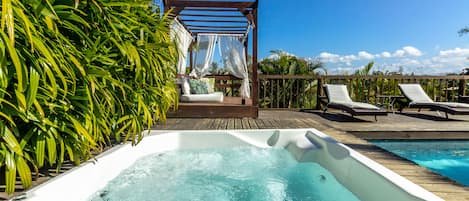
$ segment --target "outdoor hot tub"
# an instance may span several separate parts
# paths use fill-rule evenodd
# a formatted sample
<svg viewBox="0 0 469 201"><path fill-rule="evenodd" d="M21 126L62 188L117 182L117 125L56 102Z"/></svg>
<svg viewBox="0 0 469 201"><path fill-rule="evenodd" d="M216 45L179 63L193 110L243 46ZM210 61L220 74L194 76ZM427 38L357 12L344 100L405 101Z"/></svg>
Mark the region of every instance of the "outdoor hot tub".
<svg viewBox="0 0 469 201"><path fill-rule="evenodd" d="M192 174L199 173L206 179L213 176L217 182L223 177L228 177L235 182L244 181L252 182L247 185L240 183L233 185L221 184L213 188L210 192L230 196L234 193L245 193L252 197L254 192L260 191L275 195L275 199L271 197L267 200L310 200L299 198L295 199L287 198L289 193L295 196L308 193L309 189L323 192L324 200L360 200L364 201L389 200L409 201L426 200L442 200L442 199L355 151L314 129L270 129L268 130L236 130L204 131L150 131L150 136L145 137L139 145L133 146L126 144L117 146L97 157L95 161L87 162L76 168L28 191L23 197L31 201L60 201L65 200L72 201L99 200L99 196L107 196L113 188L106 185L119 185L112 183L119 178L130 188L128 194L135 195L140 188L132 186L139 181L126 181L136 178L133 174L149 178L146 174L160 176L157 182L168 182L155 189L171 186L170 181L178 171L173 169L184 165L176 165L167 168L166 173L164 168L152 167L157 169L150 170L141 167L141 163L149 163L141 160L148 158L159 163L172 158L198 163L192 166L198 171L187 170ZM242 161L234 158L226 150L241 150L243 154L255 154L252 163L264 165L262 160L265 150L274 150L284 152L289 156L281 155L281 158L268 159L280 167L272 168L268 167L257 172L252 173L249 167L238 168L219 175L209 175L199 172L220 165L222 170L227 169L226 164L238 165ZM288 167L293 169L278 174L286 177L270 179L263 175L270 170L281 171ZM169 190L177 195L171 197L184 196L189 200L199 200L191 198L190 192L179 193L174 190L186 188L181 186ZM312 171L308 172L308 168L298 169L305 164L315 165L326 172ZM261 177L249 181L243 176L233 176L233 172L250 174ZM197 179L188 179L184 176L177 176L186 179L182 184L194 182L194 187L204 187ZM159 194L148 196L154 200L169 200ZM216 165L211 164L204 166L208 158L214 158ZM222 150L222 154L208 154L212 150ZM329 189L328 184L334 184L334 188L343 190ZM224 192L220 186L228 188L230 192ZM186 156L196 157L193 159L185 159ZM209 170L210 174L219 170ZM305 173L308 177L298 176ZM130 172L131 176L122 175ZM153 184L145 184L146 188ZM108 198L102 200L113 200Z"/></svg>

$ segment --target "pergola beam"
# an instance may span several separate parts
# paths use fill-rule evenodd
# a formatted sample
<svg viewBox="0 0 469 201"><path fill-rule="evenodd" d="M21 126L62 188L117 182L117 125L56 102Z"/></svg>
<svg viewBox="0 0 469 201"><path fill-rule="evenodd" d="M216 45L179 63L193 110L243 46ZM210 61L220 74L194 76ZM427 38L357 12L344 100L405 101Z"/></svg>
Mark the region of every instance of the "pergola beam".
<svg viewBox="0 0 469 201"><path fill-rule="evenodd" d="M216 18L245 18L245 16L237 15L239 16L233 15L217 15L201 14L188 14L183 13L179 14L179 16L186 17L199 17Z"/></svg>
<svg viewBox="0 0 469 201"><path fill-rule="evenodd" d="M214 28L225 29L238 28L242 28L246 29L248 27L244 26L211 26L199 25L195 25L187 24L187 27L191 29L194 28Z"/></svg>
<svg viewBox="0 0 469 201"><path fill-rule="evenodd" d="M193 32L193 34L212 34L227 35L243 35L246 33L244 32L235 32L231 31L227 32L221 31L201 31L197 32Z"/></svg>
<svg viewBox="0 0 469 201"><path fill-rule="evenodd" d="M194 11L201 12L237 12L241 9L233 8L226 9L220 8L216 9L212 8L205 8L195 7L197 8L189 7L185 7L184 10L187 11L192 11L196 12Z"/></svg>
<svg viewBox="0 0 469 201"><path fill-rule="evenodd" d="M181 21L188 22L205 22L222 23L246 23L247 25L248 21L244 20L209 20L193 19L181 19Z"/></svg>
<svg viewBox="0 0 469 201"><path fill-rule="evenodd" d="M207 28L192 28L191 30L192 32L203 31L217 31L234 32L240 32L245 33L246 30L244 29L223 29Z"/></svg>
<svg viewBox="0 0 469 201"><path fill-rule="evenodd" d="M179 16L176 16L176 18L187 31L192 35L193 35L193 32L189 28L186 23L183 23L182 19L179 18Z"/></svg>
<svg viewBox="0 0 469 201"><path fill-rule="evenodd" d="M235 1L227 2L207 1L201 1L173 0L175 1L166 0L167 6L172 7L193 7L214 8L253 8L256 4L255 2L251 2Z"/></svg>

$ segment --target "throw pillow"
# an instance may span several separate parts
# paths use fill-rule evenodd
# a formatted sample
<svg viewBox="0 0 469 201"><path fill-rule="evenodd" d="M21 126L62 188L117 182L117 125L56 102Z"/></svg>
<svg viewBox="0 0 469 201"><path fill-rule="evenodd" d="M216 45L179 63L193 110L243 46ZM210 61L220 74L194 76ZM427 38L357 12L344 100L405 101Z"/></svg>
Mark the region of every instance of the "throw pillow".
<svg viewBox="0 0 469 201"><path fill-rule="evenodd" d="M208 94L209 93L213 93L214 91L215 82L215 78L201 78L200 81L202 81L206 83L207 85Z"/></svg>
<svg viewBox="0 0 469 201"><path fill-rule="evenodd" d="M190 79L189 82L190 86L190 90L191 94L208 94L207 84L205 82L198 80L194 79Z"/></svg>

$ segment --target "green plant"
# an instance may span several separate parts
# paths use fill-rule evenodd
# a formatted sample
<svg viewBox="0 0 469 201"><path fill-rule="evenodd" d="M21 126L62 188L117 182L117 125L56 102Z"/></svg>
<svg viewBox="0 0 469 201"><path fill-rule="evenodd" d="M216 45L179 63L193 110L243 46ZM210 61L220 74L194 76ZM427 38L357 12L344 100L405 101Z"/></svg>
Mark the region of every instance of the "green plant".
<svg viewBox="0 0 469 201"><path fill-rule="evenodd" d="M131 140L135 145L143 136L142 131L158 120L165 120L166 113L172 105L177 104L177 95L173 80L175 76L174 67L176 51L169 37L168 20L166 16L160 17L158 8L149 0L118 1L114 0L85 0L81 1L55 0L4 0L1 6L0 61L0 164L6 179L6 192L13 193L17 173L26 189L31 185L31 168L35 171L44 166L60 166L66 158L77 163L90 158L92 151L100 150L115 140Z"/></svg>
<svg viewBox="0 0 469 201"><path fill-rule="evenodd" d="M270 57L263 60L259 62L259 68L263 74L280 75L313 75L318 74L317 70L323 70L325 73L325 69L323 63L319 61L310 61L306 59L295 56L279 50L273 50Z"/></svg>
<svg viewBox="0 0 469 201"><path fill-rule="evenodd" d="M258 101L263 108L276 104L280 107L287 108L312 108L316 103L316 98L315 98L317 87L317 81L315 80L285 79L287 80L273 80L260 82L260 94L269 94L270 97L264 97ZM300 58L282 51L274 50L269 58L263 59L259 64L259 68L263 74L274 75L318 75L320 70L326 72L322 62Z"/></svg>

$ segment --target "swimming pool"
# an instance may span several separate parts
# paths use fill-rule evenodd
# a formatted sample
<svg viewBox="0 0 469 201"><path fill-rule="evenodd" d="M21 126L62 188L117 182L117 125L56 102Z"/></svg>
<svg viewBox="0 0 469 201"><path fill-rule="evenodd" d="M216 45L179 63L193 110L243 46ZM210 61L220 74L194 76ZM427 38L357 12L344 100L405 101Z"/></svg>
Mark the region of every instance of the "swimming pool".
<svg viewBox="0 0 469 201"><path fill-rule="evenodd" d="M129 144L117 146L97 157L95 161L90 161L27 192L24 197L31 201L79 201L90 200L95 194L107 195L105 186L117 178L134 164L145 157L161 157L175 153L184 153L188 151L192 154L199 154L205 150L220 150L244 148L257 150L272 149L269 151L282 150L284 159L277 159L282 163L295 165L310 164L317 164L313 169L320 167L318 172L308 167L300 171L312 175L311 179L317 182L334 180L349 191L359 200L366 201L385 200L389 198L402 201L415 201L430 200L441 201L442 199L355 151L314 129L280 129L278 130L230 130L208 131L151 131L151 136L145 137L139 145L134 147ZM281 189L282 183L272 183L270 179L266 183L257 186L263 186L273 195L281 195L289 190L288 187ZM307 186L309 181L292 174L290 182L307 182L299 185L298 189L306 191L315 189ZM270 160L261 158L255 159L262 163ZM338 196L333 192L329 192L330 196ZM287 154L292 159L285 159L286 152ZM268 183L274 185L267 188ZM165 174L169 176L175 175Z"/></svg>
<svg viewBox="0 0 469 201"><path fill-rule="evenodd" d="M469 140L369 140L374 144L380 147L418 164L440 174L450 178L466 186L469 186Z"/></svg>

